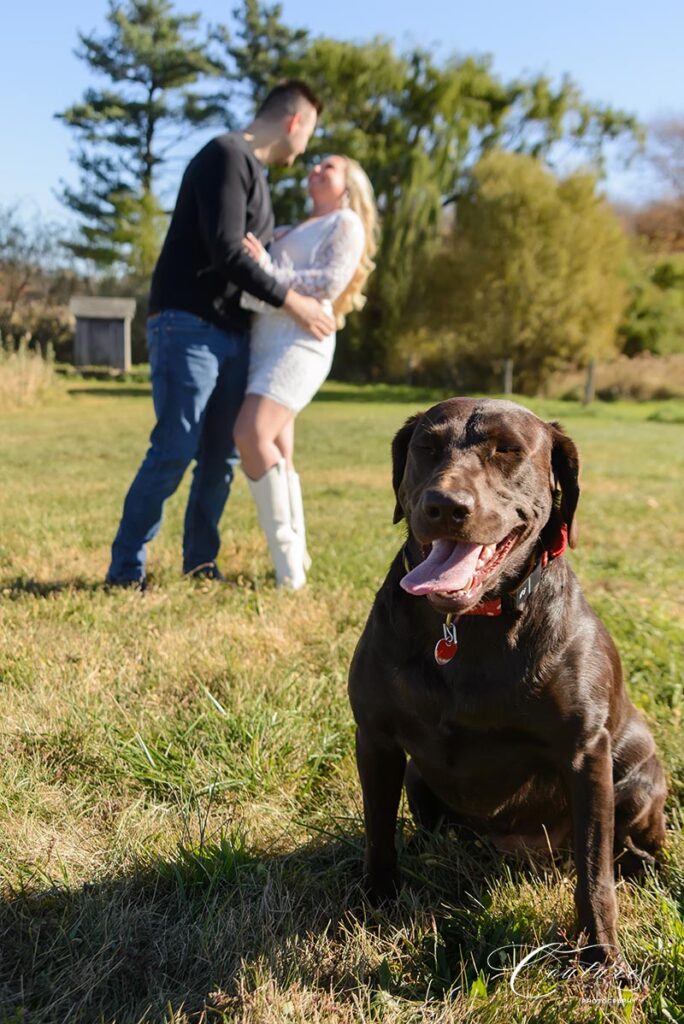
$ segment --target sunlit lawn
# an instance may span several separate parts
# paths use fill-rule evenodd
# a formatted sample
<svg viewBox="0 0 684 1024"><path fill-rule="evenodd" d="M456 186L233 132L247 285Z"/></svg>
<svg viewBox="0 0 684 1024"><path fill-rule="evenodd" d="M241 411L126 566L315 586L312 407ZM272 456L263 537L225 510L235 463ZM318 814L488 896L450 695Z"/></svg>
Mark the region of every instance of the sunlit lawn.
<svg viewBox="0 0 684 1024"><path fill-rule="evenodd" d="M543 969L529 971L517 996L496 972L498 947L532 947L573 934L573 865L560 863L547 870L504 860L483 846L476 860L447 837L401 853L408 884L396 906L379 912L366 906L358 886L363 835L345 674L373 596L402 537L392 522L389 439L407 415L431 402L425 395L331 385L300 417L297 441L314 566L305 593L277 593L243 478L238 475L225 515L221 561L228 585L193 584L179 577L180 534L188 481L169 504L163 531L150 550L151 587L147 593L107 592L101 584L125 489L144 451L152 414L147 386L82 383L54 404L0 415L0 672L3 690L3 776L0 788L0 1021L136 1021L355 1022L681 1020L684 1013L684 854L678 813L684 785L681 595L684 445L681 409L674 404L591 406L529 401L539 414L561 420L584 456L580 546L570 557L590 599L618 640L632 695L652 724L671 782L669 848L665 866L638 887L620 885L621 939L628 958L649 983L643 992L586 994L575 980L552 985ZM406 814L402 842L413 831Z"/></svg>

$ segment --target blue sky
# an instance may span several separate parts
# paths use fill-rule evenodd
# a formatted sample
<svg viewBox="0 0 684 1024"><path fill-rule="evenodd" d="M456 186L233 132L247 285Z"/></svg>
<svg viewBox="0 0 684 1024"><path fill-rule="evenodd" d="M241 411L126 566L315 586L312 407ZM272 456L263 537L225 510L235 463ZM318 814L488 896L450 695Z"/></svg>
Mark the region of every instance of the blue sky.
<svg viewBox="0 0 684 1024"><path fill-rule="evenodd" d="M648 4L625 0L577 0L568 6L524 0L516 4L499 0L478 4L456 0L421 0L400 5L394 0L317 0L284 0L284 20L318 33L360 40L379 34L395 38L399 44L418 43L436 46L440 54L491 53L495 68L505 79L526 72L545 72L556 78L567 72L579 83L588 98L630 110L643 119L684 112L684 3L673 0L653 0ZM4 6L0 52L0 204L19 200L53 218L65 216L53 193L60 179L77 180L69 158L71 143L68 130L52 116L78 98L92 79L73 53L77 30L103 29L107 0L69 0L57 4L43 0L20 0ZM654 188L643 168L624 172L613 169L607 187L614 196L636 201ZM201 10L207 20L228 22L236 0L176 0L177 10Z"/></svg>

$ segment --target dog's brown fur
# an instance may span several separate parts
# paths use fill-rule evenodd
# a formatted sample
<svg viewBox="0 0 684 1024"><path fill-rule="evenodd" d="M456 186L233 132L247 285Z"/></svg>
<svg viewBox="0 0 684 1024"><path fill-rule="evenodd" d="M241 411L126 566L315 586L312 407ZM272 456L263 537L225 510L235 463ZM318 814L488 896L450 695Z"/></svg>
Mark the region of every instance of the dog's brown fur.
<svg viewBox="0 0 684 1024"><path fill-rule="evenodd" d="M573 842L577 874L576 899L578 918L597 959L612 958L617 947L614 857L627 872L653 860L664 839L665 780L649 730L625 692L618 653L607 630L585 601L573 571L562 556L550 562L523 609L493 618L464 616L458 620L459 653L441 668L432 654L450 604L448 598L410 596L398 586L406 570L399 551L377 596L350 668L349 694L357 725L357 761L363 792L367 840L366 869L369 890L378 898L394 893L399 882L394 837L399 799L404 781L414 818L427 829L449 821L486 836L503 850ZM513 530L520 530L517 544L487 582L486 598L508 593L523 580L540 546L548 548L564 522L575 543L579 461L574 443L558 428L512 402L460 398L446 401L408 420L393 441L393 477L397 501L395 521L405 515L408 525L407 555L413 566L422 560L426 545L442 537L481 544L497 543Z"/></svg>

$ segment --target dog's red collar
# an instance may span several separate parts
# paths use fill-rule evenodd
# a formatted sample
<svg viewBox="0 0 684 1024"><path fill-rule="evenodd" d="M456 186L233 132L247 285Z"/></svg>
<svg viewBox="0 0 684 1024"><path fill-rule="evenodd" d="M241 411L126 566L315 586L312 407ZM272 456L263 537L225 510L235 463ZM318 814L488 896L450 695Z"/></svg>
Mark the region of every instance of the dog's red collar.
<svg viewBox="0 0 684 1024"><path fill-rule="evenodd" d="M542 572L549 562L563 555L568 545L568 530L567 525L563 523L555 540L551 546L543 550L541 554L535 561L527 576L514 590L491 602L483 602L467 614L501 614L503 610L517 612L522 610L530 596L539 584ZM499 612L483 612L478 610L481 606L494 605L499 603Z"/></svg>
<svg viewBox="0 0 684 1024"><path fill-rule="evenodd" d="M462 614L490 617L500 616L504 612L520 612L533 592L540 583L542 571L550 561L563 555L568 545L568 529L566 524L562 524L557 537L551 546L543 550L524 579L513 591L488 601L482 601ZM434 653L436 662L441 665L447 664L455 656L458 646L456 623L459 618L450 612L443 625L443 636L436 644ZM403 550L403 565L407 572L412 568L408 559L407 544Z"/></svg>

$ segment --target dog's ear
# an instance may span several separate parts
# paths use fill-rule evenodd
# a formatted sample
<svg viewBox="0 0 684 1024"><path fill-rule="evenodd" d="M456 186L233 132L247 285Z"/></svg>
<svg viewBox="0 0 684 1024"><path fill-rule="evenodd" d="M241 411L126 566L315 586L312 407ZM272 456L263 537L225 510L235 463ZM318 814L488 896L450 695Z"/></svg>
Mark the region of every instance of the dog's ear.
<svg viewBox="0 0 684 1024"><path fill-rule="evenodd" d="M409 444L415 428L424 413L417 413L408 419L392 439L392 479L396 502L393 519L394 524L398 523L405 515L399 499L399 490L403 477L407 459Z"/></svg>
<svg viewBox="0 0 684 1024"><path fill-rule="evenodd" d="M575 444L564 432L558 422L550 423L552 434L552 445L551 465L554 489L554 508L551 519L557 518L559 527L563 522L567 525L569 545L574 548L577 544L578 530L576 511L580 493L579 482L579 456Z"/></svg>

